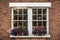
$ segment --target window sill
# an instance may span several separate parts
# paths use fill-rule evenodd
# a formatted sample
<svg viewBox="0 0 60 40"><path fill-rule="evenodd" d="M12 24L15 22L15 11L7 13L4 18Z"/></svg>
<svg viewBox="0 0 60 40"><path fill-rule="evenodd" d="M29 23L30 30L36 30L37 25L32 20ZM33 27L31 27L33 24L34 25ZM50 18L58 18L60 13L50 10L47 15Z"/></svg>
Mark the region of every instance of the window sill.
<svg viewBox="0 0 60 40"><path fill-rule="evenodd" d="M10 35L10 38L50 38L50 35L38 36L16 36Z"/></svg>

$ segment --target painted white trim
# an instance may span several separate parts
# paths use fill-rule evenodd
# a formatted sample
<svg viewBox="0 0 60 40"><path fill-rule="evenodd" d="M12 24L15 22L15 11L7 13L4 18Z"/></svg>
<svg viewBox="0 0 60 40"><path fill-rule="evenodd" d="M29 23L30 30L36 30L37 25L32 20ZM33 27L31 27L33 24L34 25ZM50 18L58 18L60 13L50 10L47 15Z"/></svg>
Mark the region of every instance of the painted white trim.
<svg viewBox="0 0 60 40"><path fill-rule="evenodd" d="M16 36L10 35L11 38L50 38L50 35L38 36Z"/></svg>
<svg viewBox="0 0 60 40"><path fill-rule="evenodd" d="M33 2L27 3L29 2L9 2L9 7L51 7L51 2L39 2L37 3L38 2Z"/></svg>
<svg viewBox="0 0 60 40"><path fill-rule="evenodd" d="M28 28L29 34L28 32L29 36L32 36L32 8L28 8Z"/></svg>
<svg viewBox="0 0 60 40"><path fill-rule="evenodd" d="M29 36L15 36L11 35L10 37L21 37L19 38L24 37L50 37L49 32L49 9L47 8L46 7L47 11L47 15L46 13L47 17L46 15L47 19L48 20L44 20L47 21L47 34L44 36L33 36L32 33L32 8L28 8L28 26ZM13 7L12 9L12 23L11 21L12 25L11 31L13 28ZM19 21L19 20L18 19L18 21ZM24 20L23 19L23 21L24 21ZM37 19L37 21L38 21L38 20ZM43 21L43 20L42 19L42 21Z"/></svg>
<svg viewBox="0 0 60 40"><path fill-rule="evenodd" d="M12 27L11 25L11 31L13 28L13 17L14 19L13 14L13 7L12 9L12 13L11 16L12 14L11 23Z"/></svg>
<svg viewBox="0 0 60 40"><path fill-rule="evenodd" d="M47 35L49 35L49 9L47 7Z"/></svg>

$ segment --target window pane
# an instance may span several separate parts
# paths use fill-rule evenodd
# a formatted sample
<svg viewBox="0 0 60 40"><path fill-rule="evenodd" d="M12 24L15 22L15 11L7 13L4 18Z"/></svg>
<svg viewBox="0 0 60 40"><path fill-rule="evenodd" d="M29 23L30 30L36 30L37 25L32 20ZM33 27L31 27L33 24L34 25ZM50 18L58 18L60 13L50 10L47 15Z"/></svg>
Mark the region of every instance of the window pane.
<svg viewBox="0 0 60 40"><path fill-rule="evenodd" d="M43 9L38 9L38 14L41 14L41 10Z"/></svg>
<svg viewBox="0 0 60 40"><path fill-rule="evenodd" d="M42 20L42 15L38 15L38 20Z"/></svg>
<svg viewBox="0 0 60 40"><path fill-rule="evenodd" d="M14 27L17 27L17 21L14 21L13 23Z"/></svg>
<svg viewBox="0 0 60 40"><path fill-rule="evenodd" d="M13 12L15 14L17 14L17 9L14 9Z"/></svg>
<svg viewBox="0 0 60 40"><path fill-rule="evenodd" d="M22 21L18 21L18 26L21 27L22 27Z"/></svg>
<svg viewBox="0 0 60 40"><path fill-rule="evenodd" d="M43 26L46 26L47 22L46 24L46 21L43 21Z"/></svg>
<svg viewBox="0 0 60 40"><path fill-rule="evenodd" d="M23 26L28 26L28 22L27 21L23 21Z"/></svg>
<svg viewBox="0 0 60 40"><path fill-rule="evenodd" d="M27 20L28 18L28 16L26 15L21 16L23 17L23 20Z"/></svg>
<svg viewBox="0 0 60 40"><path fill-rule="evenodd" d="M23 9L23 13L26 14L27 14L27 9Z"/></svg>
<svg viewBox="0 0 60 40"><path fill-rule="evenodd" d="M33 20L37 20L37 15L33 15Z"/></svg>
<svg viewBox="0 0 60 40"><path fill-rule="evenodd" d="M38 26L41 26L42 25L42 21L38 21Z"/></svg>
<svg viewBox="0 0 60 40"><path fill-rule="evenodd" d="M43 20L46 20L46 15L43 15Z"/></svg>
<svg viewBox="0 0 60 40"><path fill-rule="evenodd" d="M34 21L32 22L33 26L37 26L37 21Z"/></svg>
<svg viewBox="0 0 60 40"><path fill-rule="evenodd" d="M37 9L33 9L33 14L37 14Z"/></svg>
<svg viewBox="0 0 60 40"><path fill-rule="evenodd" d="M14 20L17 20L17 15L14 15Z"/></svg>
<svg viewBox="0 0 60 40"><path fill-rule="evenodd" d="M18 15L18 20L22 20L22 15Z"/></svg>
<svg viewBox="0 0 60 40"><path fill-rule="evenodd" d="M19 9L19 14L22 14L22 9Z"/></svg>
<svg viewBox="0 0 60 40"><path fill-rule="evenodd" d="M46 14L47 10L48 9L43 9L43 14Z"/></svg>

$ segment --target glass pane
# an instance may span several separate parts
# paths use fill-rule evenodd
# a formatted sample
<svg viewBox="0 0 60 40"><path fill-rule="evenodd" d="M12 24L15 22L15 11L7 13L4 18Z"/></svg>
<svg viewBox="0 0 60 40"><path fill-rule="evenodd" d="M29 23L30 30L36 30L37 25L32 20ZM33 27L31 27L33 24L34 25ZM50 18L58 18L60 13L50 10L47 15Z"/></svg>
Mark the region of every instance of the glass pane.
<svg viewBox="0 0 60 40"><path fill-rule="evenodd" d="M37 14L37 9L33 9L33 14Z"/></svg>
<svg viewBox="0 0 60 40"><path fill-rule="evenodd" d="M27 9L23 9L23 13L26 14L27 14Z"/></svg>
<svg viewBox="0 0 60 40"><path fill-rule="evenodd" d="M14 21L13 24L14 27L17 27L17 21Z"/></svg>
<svg viewBox="0 0 60 40"><path fill-rule="evenodd" d="M22 15L18 15L18 20L22 20Z"/></svg>
<svg viewBox="0 0 60 40"><path fill-rule="evenodd" d="M28 26L28 22L27 21L23 21L23 26Z"/></svg>
<svg viewBox="0 0 60 40"><path fill-rule="evenodd" d="M14 9L13 12L15 14L17 14L17 9Z"/></svg>
<svg viewBox="0 0 60 40"><path fill-rule="evenodd" d="M48 9L43 9L43 14L46 14L47 10Z"/></svg>
<svg viewBox="0 0 60 40"><path fill-rule="evenodd" d="M27 20L28 18L28 16L27 15L23 15L23 20Z"/></svg>
<svg viewBox="0 0 60 40"><path fill-rule="evenodd" d="M43 21L43 26L46 26L47 22L46 24L46 21Z"/></svg>
<svg viewBox="0 0 60 40"><path fill-rule="evenodd" d="M18 26L21 27L22 27L22 21L18 21Z"/></svg>
<svg viewBox="0 0 60 40"><path fill-rule="evenodd" d="M37 26L37 21L33 21L32 24L33 26Z"/></svg>
<svg viewBox="0 0 60 40"><path fill-rule="evenodd" d="M38 20L42 20L42 15L38 15Z"/></svg>
<svg viewBox="0 0 60 40"><path fill-rule="evenodd" d="M38 26L41 26L42 25L42 21L38 21Z"/></svg>
<svg viewBox="0 0 60 40"><path fill-rule="evenodd" d="M42 9L38 9L38 14L41 14Z"/></svg>
<svg viewBox="0 0 60 40"><path fill-rule="evenodd" d="M43 20L46 20L46 15L43 15Z"/></svg>
<svg viewBox="0 0 60 40"><path fill-rule="evenodd" d="M37 15L33 15L33 20L37 20Z"/></svg>
<svg viewBox="0 0 60 40"><path fill-rule="evenodd" d="M14 20L17 20L17 15L14 15Z"/></svg>
<svg viewBox="0 0 60 40"><path fill-rule="evenodd" d="M19 9L19 14L22 14L22 9Z"/></svg>

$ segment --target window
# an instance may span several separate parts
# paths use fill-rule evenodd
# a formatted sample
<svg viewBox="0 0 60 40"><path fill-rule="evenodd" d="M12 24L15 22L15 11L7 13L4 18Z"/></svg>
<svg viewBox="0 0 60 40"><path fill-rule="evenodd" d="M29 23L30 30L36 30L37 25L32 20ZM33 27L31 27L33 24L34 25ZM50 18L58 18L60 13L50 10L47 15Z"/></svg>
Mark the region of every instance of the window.
<svg viewBox="0 0 60 40"><path fill-rule="evenodd" d="M10 37L50 37L49 32L49 19L48 15L49 17L48 12L48 8L46 7L31 7L23 8L25 7L19 8L14 7L16 8L14 8L13 6L12 11L12 27L10 35Z"/></svg>
<svg viewBox="0 0 60 40"><path fill-rule="evenodd" d="M32 28L33 26L32 30L33 29L32 33L34 34L32 35L41 36L46 35L47 31L46 29L47 25L47 18L46 20L47 16L46 18L47 14L47 9L41 8L35 8L37 9L32 9L33 11L32 10L33 14L32 12L33 20L32 21L33 25Z"/></svg>

